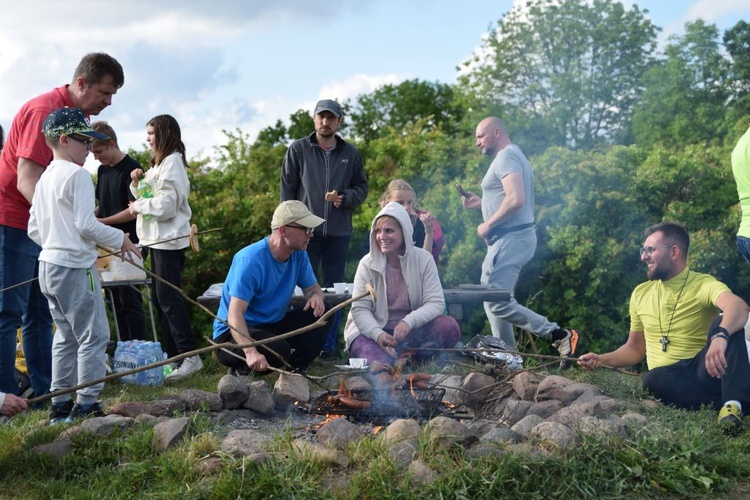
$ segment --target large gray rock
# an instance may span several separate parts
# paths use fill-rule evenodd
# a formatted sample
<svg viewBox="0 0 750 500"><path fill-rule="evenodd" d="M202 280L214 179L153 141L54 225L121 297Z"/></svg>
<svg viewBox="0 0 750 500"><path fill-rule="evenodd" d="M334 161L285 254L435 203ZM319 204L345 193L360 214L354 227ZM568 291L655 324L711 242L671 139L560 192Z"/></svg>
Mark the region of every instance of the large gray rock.
<svg viewBox="0 0 750 500"><path fill-rule="evenodd" d="M647 417L639 413L633 412L629 412L622 415L621 418L626 424L628 426L633 426L638 427L646 425L648 421Z"/></svg>
<svg viewBox="0 0 750 500"><path fill-rule="evenodd" d="M121 403L118 403L112 406L107 409L107 414L111 415L114 414L126 417L135 418L142 414L149 414L151 408L148 404L140 402L125 402Z"/></svg>
<svg viewBox="0 0 750 500"><path fill-rule="evenodd" d="M508 425L513 425L522 419L527 413L530 408L533 404L531 401L521 400L507 400L506 404L501 418L502 422Z"/></svg>
<svg viewBox="0 0 750 500"><path fill-rule="evenodd" d="M332 449L319 444L314 443L301 439L297 439L292 442L293 449L304 456L325 464L331 464L343 467L348 467L351 461L349 457L341 451Z"/></svg>
<svg viewBox="0 0 750 500"><path fill-rule="evenodd" d="M476 436L463 424L451 418L439 416L432 419L426 425L426 429L429 433L430 440L434 442L438 448L447 448L455 445L466 446L478 440Z"/></svg>
<svg viewBox="0 0 750 500"><path fill-rule="evenodd" d="M317 432L317 438L320 443L329 447L343 450L352 442L361 438L364 434L360 427L355 425L344 418L335 418L319 428Z"/></svg>
<svg viewBox="0 0 750 500"><path fill-rule="evenodd" d="M168 396L148 402L149 409L148 413L157 417L165 416L170 417L176 413L180 413L186 411L186 403L175 396Z"/></svg>
<svg viewBox="0 0 750 500"><path fill-rule="evenodd" d="M61 440L36 446L31 449L31 453L38 455L45 454L58 458L62 458L70 454L73 450L70 438Z"/></svg>
<svg viewBox="0 0 750 500"><path fill-rule="evenodd" d="M496 386L497 382L493 377L482 373L470 373L464 378L462 387L463 393L463 404L474 409L478 409L484 406L489 395Z"/></svg>
<svg viewBox="0 0 750 500"><path fill-rule="evenodd" d="M302 375L295 374L281 373L274 386L272 395L276 408L283 410L287 410L293 407L296 402L306 403L310 398L310 394L309 385L306 379Z"/></svg>
<svg viewBox="0 0 750 500"><path fill-rule="evenodd" d="M562 400L562 390L568 386L574 384L574 382L564 377L556 375L552 375L544 378L538 385L536 394L534 399L537 401L542 401L552 399Z"/></svg>
<svg viewBox="0 0 750 500"><path fill-rule="evenodd" d="M527 409L526 415L531 414L540 416L543 419L545 419L556 413L558 411L563 408L564 405L558 400L552 399L534 403Z"/></svg>
<svg viewBox="0 0 750 500"><path fill-rule="evenodd" d="M223 403L223 408L228 409L235 409L241 407L243 403L247 400L249 394L249 390L246 383L235 376L227 374L222 377L219 381L217 391Z"/></svg>
<svg viewBox="0 0 750 500"><path fill-rule="evenodd" d="M522 399L530 401L534 399L538 387L543 377L529 371L523 371L513 378L512 386L515 393Z"/></svg>
<svg viewBox="0 0 750 500"><path fill-rule="evenodd" d="M406 440L400 441L388 447L388 451L389 457L396 467L397 470L403 470L418 456L419 446L417 439L408 439Z"/></svg>
<svg viewBox="0 0 750 500"><path fill-rule="evenodd" d="M618 418L601 419L590 416L584 416L579 423L579 431L583 434L597 437L598 438L606 438L614 436L627 439L628 435L624 421Z"/></svg>
<svg viewBox="0 0 750 500"><path fill-rule="evenodd" d="M490 458L500 458L507 453L505 449L497 443L493 442L483 442L482 441L472 444L466 451L466 457L471 460L476 460Z"/></svg>
<svg viewBox="0 0 750 500"><path fill-rule="evenodd" d="M569 427L572 429L576 429L581 418L588 415L579 407L564 407L547 419L548 422L555 422Z"/></svg>
<svg viewBox="0 0 750 500"><path fill-rule="evenodd" d="M531 432L534 427L544 421L543 417L533 414L527 414L525 417L511 427L511 430L523 437L528 438L531 436Z"/></svg>
<svg viewBox="0 0 750 500"><path fill-rule="evenodd" d="M460 390L463 385L463 377L456 375L432 375L430 383L439 388L445 388L446 391L443 397L443 401L450 404L459 405L464 404L463 392Z"/></svg>
<svg viewBox="0 0 750 500"><path fill-rule="evenodd" d="M227 453L237 456L247 456L256 453L264 452L264 448L270 437L260 432L250 429L238 429L230 432L221 444L221 450Z"/></svg>
<svg viewBox="0 0 750 500"><path fill-rule="evenodd" d="M183 440L184 437L190 433L191 421L190 417L179 417L181 418L170 419L159 423L154 426L153 431L152 443L155 450L160 451L164 451L174 446Z"/></svg>
<svg viewBox="0 0 750 500"><path fill-rule="evenodd" d="M80 432L84 432L96 435L103 436L109 435L116 430L120 430L130 427L134 424L134 418L124 417L120 415L113 414L103 417L91 418L83 420L80 425Z"/></svg>
<svg viewBox="0 0 750 500"><path fill-rule="evenodd" d="M499 444L506 443L511 443L511 444L520 442L522 437L514 431L504 426L496 426L481 436L480 442L493 443Z"/></svg>
<svg viewBox="0 0 750 500"><path fill-rule="evenodd" d="M558 449L563 451L572 449L577 444L577 437L574 431L562 424L555 422L545 421L535 426L532 430L531 437L553 445Z"/></svg>
<svg viewBox="0 0 750 500"><path fill-rule="evenodd" d="M348 378L345 383L346 385L346 389L350 391L368 391L372 390L372 386L363 376L356 375Z"/></svg>
<svg viewBox="0 0 750 500"><path fill-rule="evenodd" d="M385 443L392 444L405 440L416 439L420 435L421 429L419 423L412 419L397 419L389 425L387 427L384 434Z"/></svg>
<svg viewBox="0 0 750 500"><path fill-rule="evenodd" d="M414 460L409 465L407 469L407 473L411 481L422 486L428 486L433 483L439 478L438 474L434 471L425 463L419 460Z"/></svg>
<svg viewBox="0 0 750 500"><path fill-rule="evenodd" d="M180 394L180 399L185 402L186 408L191 411L211 411L216 412L221 410L223 405L222 399L218 394L210 392L194 389L184 389Z"/></svg>
<svg viewBox="0 0 750 500"><path fill-rule="evenodd" d="M275 403L267 384L262 381L255 381L247 384L248 392L248 396L242 407L249 409L264 415L271 415L274 411Z"/></svg>

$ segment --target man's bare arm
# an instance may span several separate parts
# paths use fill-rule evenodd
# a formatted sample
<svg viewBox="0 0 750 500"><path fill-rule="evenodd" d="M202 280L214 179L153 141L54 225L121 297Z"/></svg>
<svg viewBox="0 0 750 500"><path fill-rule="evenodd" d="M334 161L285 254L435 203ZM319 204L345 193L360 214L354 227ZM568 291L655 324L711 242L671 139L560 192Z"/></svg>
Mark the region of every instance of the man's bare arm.
<svg viewBox="0 0 750 500"><path fill-rule="evenodd" d="M17 189L26 199L30 204L32 201L35 189L35 188L41 176L45 169L45 167L31 160L24 158L19 158L17 169Z"/></svg>

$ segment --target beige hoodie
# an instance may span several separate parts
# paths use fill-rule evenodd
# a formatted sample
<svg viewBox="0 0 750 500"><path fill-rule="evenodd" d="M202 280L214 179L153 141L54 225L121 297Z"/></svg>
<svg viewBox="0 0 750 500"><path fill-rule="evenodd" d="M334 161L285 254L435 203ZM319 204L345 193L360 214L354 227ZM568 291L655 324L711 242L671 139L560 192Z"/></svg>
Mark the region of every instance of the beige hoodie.
<svg viewBox="0 0 750 500"><path fill-rule="evenodd" d="M413 245L413 227L407 211L398 203L390 202L376 215L371 225L369 253L360 260L354 280L354 295L360 295L365 292L366 283L374 287L376 299L374 303L370 297L354 302L349 312L344 330L347 351L353 340L362 334L376 342L388 320L388 309L385 278L386 268L386 259L375 239L375 223L382 215L390 215L399 221L403 232L406 249L404 255L399 257L410 303L414 309L402 319L412 329L421 327L443 313L445 306L443 291L434 259L430 253Z"/></svg>

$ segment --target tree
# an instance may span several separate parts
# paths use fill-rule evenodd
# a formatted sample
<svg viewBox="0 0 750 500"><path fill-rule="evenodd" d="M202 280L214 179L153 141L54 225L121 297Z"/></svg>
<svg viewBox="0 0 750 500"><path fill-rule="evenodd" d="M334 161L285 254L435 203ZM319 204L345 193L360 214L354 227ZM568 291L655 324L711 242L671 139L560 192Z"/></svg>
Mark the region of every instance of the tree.
<svg viewBox="0 0 750 500"><path fill-rule="evenodd" d="M724 45L732 61L731 75L732 79L732 87L731 89L732 97L731 101L736 111L734 115L738 118L750 112L750 24L744 21L739 21L735 26L725 32L723 39Z"/></svg>
<svg viewBox="0 0 750 500"><path fill-rule="evenodd" d="M419 121L426 130L440 126L448 133L454 133L464 114L464 110L456 101L457 90L453 86L436 82L428 82L414 79L405 81L397 85L385 85L368 94L359 95L351 113L352 128L355 136L360 140L369 141L387 134L390 129L400 132Z"/></svg>
<svg viewBox="0 0 750 500"><path fill-rule="evenodd" d="M645 88L641 103L637 105L633 120L633 130L636 141L639 145L649 146L660 143L666 146L688 144L714 140L722 137L726 133L724 126L726 109L725 105L729 97L729 88L727 84L728 62L720 53L718 41L718 31L717 26L699 20L685 24L685 35L669 37L664 53L664 59L656 63L644 76Z"/></svg>
<svg viewBox="0 0 750 500"><path fill-rule="evenodd" d="M656 28L636 5L627 11L621 3L604 0L531 0L525 6L515 7L499 21L496 29L492 30L476 57L467 64L468 73L459 80L488 103L500 101L508 108L506 120L515 134L540 127L548 133L545 144L537 147L541 150L550 145L566 145L578 148L587 148L602 143L613 142L628 131L631 114L641 88L640 79L649 66L656 43Z"/></svg>

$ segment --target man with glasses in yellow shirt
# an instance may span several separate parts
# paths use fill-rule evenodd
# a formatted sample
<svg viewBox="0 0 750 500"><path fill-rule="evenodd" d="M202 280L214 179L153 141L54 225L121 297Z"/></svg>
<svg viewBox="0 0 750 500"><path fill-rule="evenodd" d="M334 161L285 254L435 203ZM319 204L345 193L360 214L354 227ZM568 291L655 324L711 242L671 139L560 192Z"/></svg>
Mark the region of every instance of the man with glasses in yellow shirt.
<svg viewBox="0 0 750 500"><path fill-rule="evenodd" d="M727 433L734 434L742 430L743 408L750 411L750 366L745 336L750 308L743 300L731 292L728 287L711 276L690 270L686 263L690 242L688 233L682 225L672 222L663 222L650 227L645 231L646 239L641 250L641 259L647 266L648 281L635 288L630 299L630 331L626 343L614 351L604 354L586 353L577 362L586 370L603 366L624 367L635 365L646 358L649 371L643 377L643 387L664 403L691 410L707 404L719 410L718 423Z"/></svg>

